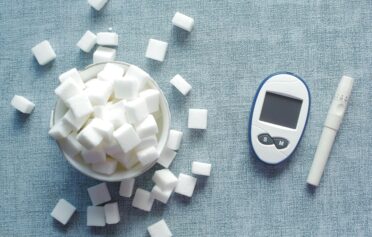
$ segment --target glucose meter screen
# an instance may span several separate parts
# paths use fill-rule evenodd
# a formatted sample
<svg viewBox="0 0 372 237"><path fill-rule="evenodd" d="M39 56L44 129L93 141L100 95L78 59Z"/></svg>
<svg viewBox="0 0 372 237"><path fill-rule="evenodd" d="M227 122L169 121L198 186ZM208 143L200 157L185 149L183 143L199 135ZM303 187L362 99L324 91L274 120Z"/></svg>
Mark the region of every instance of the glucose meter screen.
<svg viewBox="0 0 372 237"><path fill-rule="evenodd" d="M267 122L282 126L287 127L294 129L296 128L301 108L302 104L302 100L300 100L280 95L270 92L266 92L260 118L261 121Z"/></svg>

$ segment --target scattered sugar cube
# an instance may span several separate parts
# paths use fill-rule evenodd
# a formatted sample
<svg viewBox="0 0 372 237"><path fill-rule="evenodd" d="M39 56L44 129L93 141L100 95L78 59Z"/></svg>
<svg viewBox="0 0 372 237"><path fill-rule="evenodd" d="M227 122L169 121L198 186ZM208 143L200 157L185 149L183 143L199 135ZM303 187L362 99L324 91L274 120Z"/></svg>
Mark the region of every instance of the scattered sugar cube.
<svg viewBox="0 0 372 237"><path fill-rule="evenodd" d="M93 63L98 63L103 62L114 61L116 56L116 50L111 48L100 46L96 49L96 50L93 55Z"/></svg>
<svg viewBox="0 0 372 237"><path fill-rule="evenodd" d="M89 150L94 148L101 144L102 140L103 142L103 137L92 127L91 126L87 126L83 128L77 136L77 139L79 142L81 144L87 149Z"/></svg>
<svg viewBox="0 0 372 237"><path fill-rule="evenodd" d="M75 96L80 95L82 92L81 86L79 86L77 82L73 78L69 78L63 81L54 91L57 96L65 103L71 98Z"/></svg>
<svg viewBox="0 0 372 237"><path fill-rule="evenodd" d="M157 186L163 190L166 190L173 189L177 184L178 179L177 178L169 169L163 169L161 170L157 170L154 174L152 178L152 179Z"/></svg>
<svg viewBox="0 0 372 237"><path fill-rule="evenodd" d="M60 144L61 150L68 156L73 158L79 154L83 149L82 145L77 141L76 137L76 133L69 134L66 138L61 140L59 144Z"/></svg>
<svg viewBox="0 0 372 237"><path fill-rule="evenodd" d="M114 80L114 92L115 98L120 99L132 100L136 98L138 95L139 89L139 85L138 80L137 80L133 78L129 78L121 77L123 78L118 78Z"/></svg>
<svg viewBox="0 0 372 237"><path fill-rule="evenodd" d="M176 156L177 154L178 153L174 151L166 147L165 147L161 154L160 153L160 157L157 161L159 164L166 168L169 168L170 165Z"/></svg>
<svg viewBox="0 0 372 237"><path fill-rule="evenodd" d="M147 48L146 53L146 57L148 58L162 62L163 62L165 57L168 45L168 44L169 43L154 39L150 39Z"/></svg>
<svg viewBox="0 0 372 237"><path fill-rule="evenodd" d="M143 150L149 147L154 146L152 147L157 147L158 144L157 139L155 135L147 137L146 137L141 140L141 142L136 148L137 151Z"/></svg>
<svg viewBox="0 0 372 237"><path fill-rule="evenodd" d="M154 224L149 226L147 229L151 237L171 237L173 236L164 219L163 219L158 222Z"/></svg>
<svg viewBox="0 0 372 237"><path fill-rule="evenodd" d="M114 137L120 145L122 149L125 153L127 153L139 144L141 141L139 137L133 127L133 126L127 123L126 123L121 126L121 127L114 131L113 135Z"/></svg>
<svg viewBox="0 0 372 237"><path fill-rule="evenodd" d="M107 187L107 184L105 183L101 183L99 184L88 188L88 193L93 205L96 206L107 202L111 200L111 197Z"/></svg>
<svg viewBox="0 0 372 237"><path fill-rule="evenodd" d="M118 204L119 203L115 202L113 203L109 203L104 205L105 217L107 225L108 224L116 224L120 222L120 218Z"/></svg>
<svg viewBox="0 0 372 237"><path fill-rule="evenodd" d="M189 32L191 32L193 28L194 24L194 19L179 12L176 12L173 18L172 19L172 24Z"/></svg>
<svg viewBox="0 0 372 237"><path fill-rule="evenodd" d="M95 148L90 150L84 149L81 151L81 155L85 163L90 164L94 164L101 163L106 161L106 155L103 149ZM99 168L97 167L96 167L97 169Z"/></svg>
<svg viewBox="0 0 372 237"><path fill-rule="evenodd" d="M151 78L149 74L140 68L134 65L130 65L127 69L124 76L124 79L133 79L138 81L139 85L139 90L142 90L143 88L146 84Z"/></svg>
<svg viewBox="0 0 372 237"><path fill-rule="evenodd" d="M96 43L97 37L95 34L88 30L85 33L80 39L76 45L78 47L83 51L87 53L88 53L92 50Z"/></svg>
<svg viewBox="0 0 372 237"><path fill-rule="evenodd" d="M165 204L167 203L173 191L173 189L171 189L163 190L156 185L152 188L151 194L154 199L159 201Z"/></svg>
<svg viewBox="0 0 372 237"><path fill-rule="evenodd" d="M84 117L78 118L73 114L71 110L68 110L64 116L62 117L62 121L69 125L70 126L76 131L80 130L87 121L89 117L89 115Z"/></svg>
<svg viewBox="0 0 372 237"><path fill-rule="evenodd" d="M173 150L178 150L180 147L183 135L184 134L180 131L174 130L170 130L169 133L169 135L167 143L167 147Z"/></svg>
<svg viewBox="0 0 372 237"><path fill-rule="evenodd" d="M137 189L132 202L132 206L137 208L148 212L151 210L154 200L150 192L147 191L140 188L137 188Z"/></svg>
<svg viewBox="0 0 372 237"><path fill-rule="evenodd" d="M83 93L74 96L67 100L67 105L71 110L75 117L80 118L90 115L94 110L92 105L87 95Z"/></svg>
<svg viewBox="0 0 372 237"><path fill-rule="evenodd" d="M26 114L30 114L33 110L35 108L35 104L26 98L22 96L16 95L15 94L11 101L11 105L16 109L21 112Z"/></svg>
<svg viewBox="0 0 372 237"><path fill-rule="evenodd" d="M175 190L176 193L189 197L191 197L195 188L197 179L191 176L181 173L180 173L178 178L178 182L176 187Z"/></svg>
<svg viewBox="0 0 372 237"><path fill-rule="evenodd" d="M173 77L170 81L171 84L185 96L191 91L192 87L183 77L178 74L177 75Z"/></svg>
<svg viewBox="0 0 372 237"><path fill-rule="evenodd" d="M189 109L188 124L188 128L195 129L206 129L207 127L207 118L208 110L204 109Z"/></svg>
<svg viewBox="0 0 372 237"><path fill-rule="evenodd" d="M75 81L81 89L84 89L85 87L85 85L82 79L80 74L76 68L73 68L63 73L59 76L59 81L62 83L68 79L70 78L74 79L74 83Z"/></svg>
<svg viewBox="0 0 372 237"><path fill-rule="evenodd" d="M194 161L193 163L192 161L192 173L196 175L209 176L210 176L211 170L211 164L207 163L199 162Z"/></svg>
<svg viewBox="0 0 372 237"><path fill-rule="evenodd" d="M146 102L144 99L139 97L139 98L136 99L131 101L126 102L125 105L126 112L127 118L130 123L136 124L144 120L147 116L149 114Z"/></svg>
<svg viewBox="0 0 372 237"><path fill-rule="evenodd" d="M118 44L118 34L113 32L100 32L98 33L97 34L97 43L98 45L109 46L117 46Z"/></svg>
<svg viewBox="0 0 372 237"><path fill-rule="evenodd" d="M148 89L141 92L140 93L140 97L144 98L147 104L148 109L149 113L153 113L158 111L159 109L160 92L158 90L154 89Z"/></svg>
<svg viewBox="0 0 372 237"><path fill-rule="evenodd" d="M129 179L121 181L119 193L120 195L121 196L129 198L132 196L134 186L135 182L135 180L136 179L133 178Z"/></svg>
<svg viewBox="0 0 372 237"><path fill-rule="evenodd" d="M158 127L154 117L150 114L140 123L136 126L136 131L140 138L143 138L154 135L158 133Z"/></svg>
<svg viewBox="0 0 372 237"><path fill-rule="evenodd" d="M142 166L145 166L155 161L159 158L159 155L155 147L151 146L143 150L138 151L137 154L137 158L139 162L140 162Z"/></svg>
<svg viewBox="0 0 372 237"><path fill-rule="evenodd" d="M97 163L93 163L92 166L92 170L93 170L98 173L106 175L110 175L114 173L116 169L118 161L117 163L117 161L113 159L107 158L105 161Z"/></svg>
<svg viewBox="0 0 372 237"><path fill-rule="evenodd" d="M40 65L44 65L50 62L56 58L56 55L54 51L49 42L50 41L45 40L43 41L32 48L32 52L36 59Z"/></svg>
<svg viewBox="0 0 372 237"><path fill-rule="evenodd" d="M100 206L88 206L87 209L87 226L91 226L102 227L106 225L105 212L104 207Z"/></svg>
<svg viewBox="0 0 372 237"><path fill-rule="evenodd" d="M88 4L96 10L99 11L103 8L108 1L109 0L88 0Z"/></svg>
<svg viewBox="0 0 372 237"><path fill-rule="evenodd" d="M73 128L61 120L60 120L49 130L48 134L56 140L59 140L65 138L72 132Z"/></svg>
<svg viewBox="0 0 372 237"><path fill-rule="evenodd" d="M74 206L67 201L63 199L60 199L51 213L51 216L58 221L64 225L66 225L69 220L74 213L76 209Z"/></svg>

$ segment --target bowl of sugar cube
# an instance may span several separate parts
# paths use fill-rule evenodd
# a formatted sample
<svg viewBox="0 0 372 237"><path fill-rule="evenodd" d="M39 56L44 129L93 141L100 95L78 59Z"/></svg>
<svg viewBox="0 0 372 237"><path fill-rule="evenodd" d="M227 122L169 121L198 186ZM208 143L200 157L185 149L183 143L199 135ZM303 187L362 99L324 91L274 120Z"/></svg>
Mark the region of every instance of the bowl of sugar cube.
<svg viewBox="0 0 372 237"><path fill-rule="evenodd" d="M114 182L136 177L144 173L154 165L164 149L168 138L170 122L170 113L167 101L161 89L148 73L136 66L122 62L113 61L93 64L80 71L75 68L62 73L59 77L60 85L54 90L58 98L55 108L52 112L49 135L56 140L67 161L74 167L82 173L98 180Z"/></svg>

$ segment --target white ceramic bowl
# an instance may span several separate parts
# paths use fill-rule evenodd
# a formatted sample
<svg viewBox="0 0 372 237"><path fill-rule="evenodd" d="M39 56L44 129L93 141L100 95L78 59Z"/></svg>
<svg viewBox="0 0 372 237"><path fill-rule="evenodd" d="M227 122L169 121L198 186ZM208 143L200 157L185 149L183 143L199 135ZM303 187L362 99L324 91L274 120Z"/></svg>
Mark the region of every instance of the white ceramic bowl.
<svg viewBox="0 0 372 237"><path fill-rule="evenodd" d="M86 175L95 179L103 181L114 182L136 177L142 174L148 170L157 163L154 162L146 166L142 166L139 164L128 170L123 169L121 170L116 170L115 174L109 175L105 175L97 173L91 169L89 165L84 162L80 155L74 158L69 156L64 152L64 156L71 165L82 173ZM156 119L159 127L158 140L158 145L157 150L160 154L163 150L166 144L168 138L170 122L171 117L169 108L168 103L162 91L154 80L152 79L147 83L147 87L156 89L160 91L160 116ZM99 71L101 71L106 63L100 63L94 64L87 66L84 70L80 71L81 76L85 82L95 77ZM64 104L61 100L58 100L55 107L53 121L55 123L61 119L67 110L66 106ZM122 62L115 61L109 63L114 63L122 66L125 70L128 68L129 64Z"/></svg>

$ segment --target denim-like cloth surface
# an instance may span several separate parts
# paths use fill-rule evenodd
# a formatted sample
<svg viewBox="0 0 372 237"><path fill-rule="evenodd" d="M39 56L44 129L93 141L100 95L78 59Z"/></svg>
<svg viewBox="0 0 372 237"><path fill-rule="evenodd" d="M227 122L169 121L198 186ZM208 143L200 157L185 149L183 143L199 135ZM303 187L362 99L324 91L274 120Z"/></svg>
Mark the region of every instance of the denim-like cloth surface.
<svg viewBox="0 0 372 237"><path fill-rule="evenodd" d="M16 0L4 1L0 1L0 86L1 90L0 113L0 236L148 236L145 228L163 217L176 237L237 236L372 236L372 160L371 145L372 16L372 4L371 0L357 1L343 0L321 1L269 0L257 1L233 0L219 1L201 0L197 1L111 0L101 12L94 12L84 0ZM99 182L80 174L65 161L55 142L47 135L50 113L56 101L53 90L58 84L57 75L73 67L81 69L92 62L92 54L81 53L75 45L86 29L95 32L106 31L110 27L119 34L118 60L135 64L150 72L167 96L172 114L172 128L184 131L182 147L171 169L175 174L182 172L190 174L192 160L211 162L213 166L211 178L199 178L193 198L189 199L174 194L167 205L156 202L150 214L130 207L131 201L118 196L118 183L109 185L113 199L120 202L121 224L100 228L86 227L86 207L91 204L86 189ZM259 83L268 75L278 71L289 71L300 75L308 84L312 97L310 116L303 138L292 158L281 165L267 166L250 155L248 141L248 122L251 104ZM344 74L354 77L355 83L348 108L319 189L309 189L305 182L329 106L340 78ZM76 206L78 211L64 228L49 215L59 198L64 198ZM56 51L57 59L46 66L39 66L31 54L31 47L47 38ZM170 44L164 63L158 63L144 58L149 37L166 41ZM208 108L208 129L202 133L187 129L188 108ZM23 95L35 102L37 109L29 116L22 116L9 105L13 94ZM177 10L195 18L195 29L189 34L172 27L171 20ZM169 85L169 80L178 72L194 86L189 96L185 97ZM157 166L152 171L137 179L137 186L150 190L152 186L151 177Z"/></svg>

